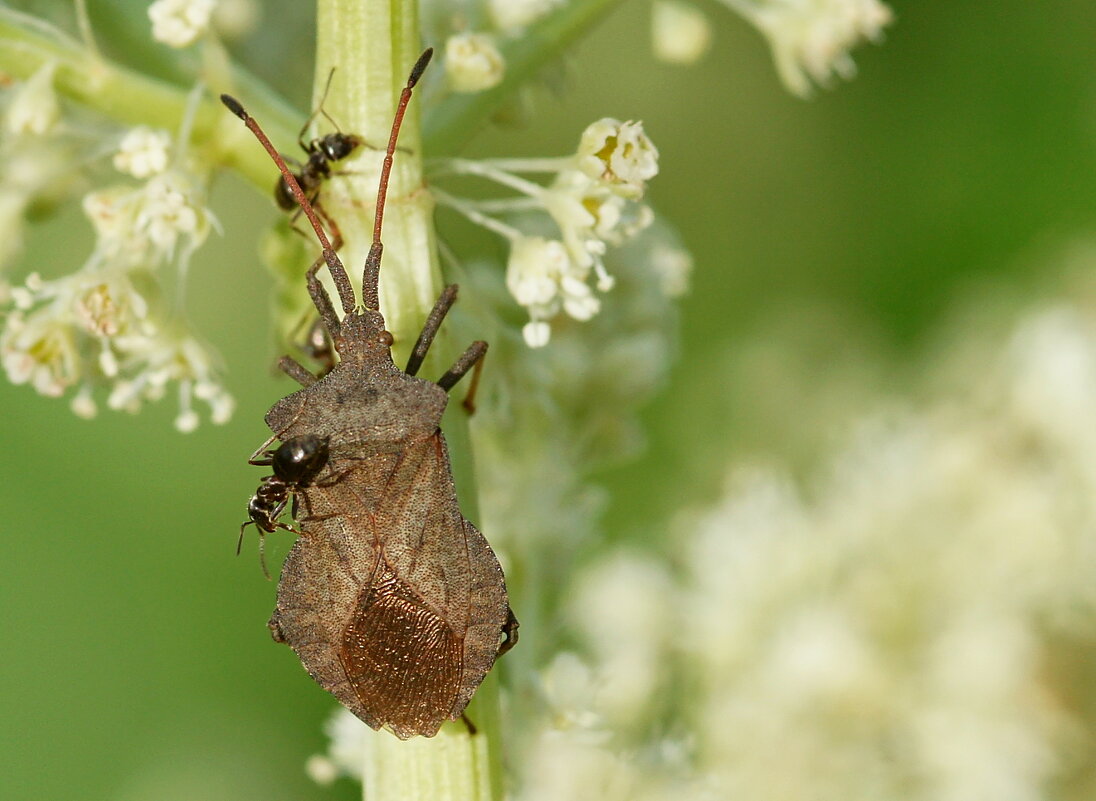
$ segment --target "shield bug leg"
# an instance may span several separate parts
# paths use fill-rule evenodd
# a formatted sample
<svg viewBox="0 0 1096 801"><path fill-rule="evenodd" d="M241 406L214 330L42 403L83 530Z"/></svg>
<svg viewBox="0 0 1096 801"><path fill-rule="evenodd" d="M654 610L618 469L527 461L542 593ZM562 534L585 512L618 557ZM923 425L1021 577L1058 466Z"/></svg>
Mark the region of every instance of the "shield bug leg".
<svg viewBox="0 0 1096 801"><path fill-rule="evenodd" d="M294 359L287 355L280 357L278 363L278 367L289 376L305 387L312 385L319 379L315 376Z"/></svg>
<svg viewBox="0 0 1096 801"><path fill-rule="evenodd" d="M520 624L509 605L507 609L508 618L503 628L503 634L505 638L500 644L498 649L497 656L501 656L506 653L517 644L519 636L518 632Z"/></svg>
<svg viewBox="0 0 1096 801"><path fill-rule="evenodd" d="M405 373L412 376L416 375L446 315L457 298L458 286L454 284L446 287L439 297L424 324L405 369Z"/></svg>
<svg viewBox="0 0 1096 801"><path fill-rule="evenodd" d="M333 338L338 335L340 328L339 318L326 289L320 281L317 275L319 269L327 262L322 256L314 261L306 273L306 285L310 296L319 314L321 322L326 329L329 336Z"/></svg>
<svg viewBox="0 0 1096 801"><path fill-rule="evenodd" d="M469 736L474 736L478 733L478 729L475 725L467 715L466 713L461 713L461 719L467 728Z"/></svg>
<svg viewBox="0 0 1096 801"><path fill-rule="evenodd" d="M471 344L452 367L436 383L444 390L448 392L467 372L481 362L488 348L487 342L477 340Z"/></svg>

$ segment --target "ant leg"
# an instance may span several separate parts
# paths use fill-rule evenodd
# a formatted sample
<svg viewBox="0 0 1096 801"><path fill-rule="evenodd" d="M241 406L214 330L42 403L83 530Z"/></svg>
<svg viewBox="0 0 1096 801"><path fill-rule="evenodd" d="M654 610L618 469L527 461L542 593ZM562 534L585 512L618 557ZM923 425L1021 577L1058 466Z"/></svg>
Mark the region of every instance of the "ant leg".
<svg viewBox="0 0 1096 801"><path fill-rule="evenodd" d="M239 556L241 552L243 537L244 539L244 531L247 525L257 525L254 520L250 520L241 524L239 537L237 546L236 555Z"/></svg>
<svg viewBox="0 0 1096 801"><path fill-rule="evenodd" d="M477 369L469 395L473 393L478 385L478 375L481 368L483 358L488 348L487 343L482 341L476 341L471 344L448 372L439 379L437 383L443 390L448 391L471 369L475 366ZM469 396L465 401L466 408L474 409L473 399Z"/></svg>
<svg viewBox="0 0 1096 801"><path fill-rule="evenodd" d="M273 450L268 450L270 446L278 437L276 434L272 434L268 439L255 450L248 460L248 464L262 466L268 466L272 464Z"/></svg>
<svg viewBox="0 0 1096 801"><path fill-rule="evenodd" d="M278 366L282 371L302 385L304 388L310 386L317 381L316 377L290 356L286 355L280 358L278 362Z"/></svg>
<svg viewBox="0 0 1096 801"><path fill-rule="evenodd" d="M441 324L457 297L458 287L455 283L446 287L438 298L427 318L409 359L405 371L409 375L416 375Z"/></svg>

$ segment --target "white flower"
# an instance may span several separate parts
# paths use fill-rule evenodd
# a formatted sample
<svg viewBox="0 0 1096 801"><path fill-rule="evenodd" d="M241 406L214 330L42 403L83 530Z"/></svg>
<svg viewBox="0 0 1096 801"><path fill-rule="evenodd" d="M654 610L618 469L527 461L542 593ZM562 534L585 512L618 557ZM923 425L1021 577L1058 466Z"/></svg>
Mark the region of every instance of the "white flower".
<svg viewBox="0 0 1096 801"><path fill-rule="evenodd" d="M192 406L195 399L205 402L210 408L212 423L222 424L230 418L234 408L234 400L217 380L213 355L195 339L184 332L174 332L152 329L147 335L130 339L118 346L122 374L126 377L116 381L106 403L112 409L137 413L144 401L155 401L163 397L169 382L178 382L179 412L175 421L176 428L186 434L198 426L200 418Z"/></svg>
<svg viewBox="0 0 1096 801"><path fill-rule="evenodd" d="M116 186L105 189L90 192L82 199L82 207L85 214L92 223L100 240L124 240L135 223L135 211L132 204L128 202L133 195L132 187Z"/></svg>
<svg viewBox="0 0 1096 801"><path fill-rule="evenodd" d="M13 134L40 136L53 130L60 118L60 107L54 85L55 62L49 62L40 68L16 90L7 110L5 121L7 129Z"/></svg>
<svg viewBox="0 0 1096 801"><path fill-rule="evenodd" d="M209 213L204 207L193 201L181 175L165 174L153 178L146 184L140 197L135 223L136 230L146 235L157 254L162 258L169 257L173 254L178 239L185 236L189 240L188 249L194 249L203 242L208 232Z"/></svg>
<svg viewBox="0 0 1096 801"><path fill-rule="evenodd" d="M694 5L676 0L656 0L652 8L651 27L653 48L656 58L668 63L687 65L695 63L706 54L711 45L712 29L706 15Z"/></svg>
<svg viewBox="0 0 1096 801"><path fill-rule="evenodd" d="M878 0L765 0L753 6L731 0L723 1L733 9L738 11L764 33L769 40L777 70L786 87L799 96L810 96L813 82L826 87L834 74L845 79L851 78L857 70L848 51L865 39L875 42L881 41L883 29L893 21L891 9Z"/></svg>
<svg viewBox="0 0 1096 801"><path fill-rule="evenodd" d="M565 170L560 172L553 184L541 194L546 209L559 227L571 258L582 269L594 268L598 276L598 286L601 291L609 291L614 281L605 271L602 258L607 250L607 244L621 245L652 222L652 215L649 209L625 198L611 189L602 180L596 180L577 170Z"/></svg>
<svg viewBox="0 0 1096 801"><path fill-rule="evenodd" d="M529 347L540 347L547 343L549 335L544 320L551 318L561 309L576 320L587 321L600 310L600 301L595 297L586 281L589 269L575 263L562 243L540 237L520 237L514 239L507 268L507 287L518 302L529 309L533 324L523 329L523 335Z"/></svg>
<svg viewBox="0 0 1096 801"><path fill-rule="evenodd" d="M493 87L501 83L505 70L505 62L492 37L486 34L470 33L462 33L451 36L446 43L445 54L445 66L449 85L454 91L466 93L479 92Z"/></svg>
<svg viewBox="0 0 1096 801"><path fill-rule="evenodd" d="M113 158L115 168L142 180L163 171L168 167L171 138L167 131L151 129L145 125L130 130L123 138L118 151Z"/></svg>
<svg viewBox="0 0 1096 801"><path fill-rule="evenodd" d="M148 14L153 26L152 36L155 40L176 48L183 48L193 43L208 30L215 5L215 0L157 0L148 7Z"/></svg>
<svg viewBox="0 0 1096 801"><path fill-rule="evenodd" d="M546 15L558 7L564 6L567 0L488 0L488 11L495 26L503 31L513 34L519 33L525 28Z"/></svg>
<svg viewBox="0 0 1096 801"><path fill-rule="evenodd" d="M581 137L577 153L577 162L580 169L590 177L601 181L624 197L641 198L645 188L645 182L658 173L658 152L651 140L644 134L642 123L633 121L624 122L611 118L603 118L588 126Z"/></svg>
<svg viewBox="0 0 1096 801"><path fill-rule="evenodd" d="M548 323L541 321L530 321L523 326L522 331L523 339L530 348L538 348L546 346L549 342L551 329Z"/></svg>
<svg viewBox="0 0 1096 801"><path fill-rule="evenodd" d="M564 652L557 655L541 675L541 688L553 715L553 728L560 729L579 728L593 730L602 724L601 716L596 712L597 700L601 685L589 667L576 654Z"/></svg>
<svg viewBox="0 0 1096 801"><path fill-rule="evenodd" d="M66 320L56 317L47 308L25 318L17 314L10 314L0 338L0 358L10 381L14 384L30 383L39 394L56 398L81 378L81 368L74 329Z"/></svg>
<svg viewBox="0 0 1096 801"><path fill-rule="evenodd" d="M554 300L559 290L559 280L570 268L570 260L566 249L561 242L540 237L522 237L512 244L506 275L507 288L519 304L525 306L546 306Z"/></svg>

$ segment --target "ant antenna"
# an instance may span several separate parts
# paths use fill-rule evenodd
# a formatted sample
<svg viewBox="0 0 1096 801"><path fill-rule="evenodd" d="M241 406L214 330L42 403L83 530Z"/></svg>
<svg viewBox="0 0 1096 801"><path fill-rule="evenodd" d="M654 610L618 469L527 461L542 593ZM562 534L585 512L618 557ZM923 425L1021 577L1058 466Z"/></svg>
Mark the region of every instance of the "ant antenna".
<svg viewBox="0 0 1096 801"><path fill-rule="evenodd" d="M279 169L287 186L312 226L322 247L324 258L337 290L344 313L348 314L354 311L356 304L353 289L346 271L330 243L314 208L282 156L273 145L257 121L247 113L240 102L228 94L222 94L220 98L223 104L234 114L243 121L266 150Z"/></svg>
<svg viewBox="0 0 1096 801"><path fill-rule="evenodd" d="M383 247L381 240L381 231L388 184L399 132L412 92L430 61L433 53L433 48L427 48L421 55L412 69L407 82L400 95L380 176L375 215L372 244L365 263L363 278L363 305L368 309L379 310L379 271Z"/></svg>
<svg viewBox="0 0 1096 801"><path fill-rule="evenodd" d="M335 129L337 131L341 133L340 125L327 113L324 107L336 69L334 65L329 72L321 98L318 105L314 109L302 127L298 135L298 143L302 150L308 151L308 147L305 145L304 136L306 131L318 114L322 114Z"/></svg>

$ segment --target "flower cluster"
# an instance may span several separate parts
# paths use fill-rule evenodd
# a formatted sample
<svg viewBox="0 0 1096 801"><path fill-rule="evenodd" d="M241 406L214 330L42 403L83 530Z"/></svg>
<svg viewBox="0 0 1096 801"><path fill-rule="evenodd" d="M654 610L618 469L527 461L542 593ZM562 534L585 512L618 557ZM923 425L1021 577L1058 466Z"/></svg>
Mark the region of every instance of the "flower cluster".
<svg viewBox="0 0 1096 801"><path fill-rule="evenodd" d="M142 182L119 184L91 191L83 197L83 208L96 233L96 245L81 270L49 281L32 272L21 287L4 285L5 304L9 306L0 335L0 363L12 383L29 385L42 395L56 397L74 389L70 407L81 417L92 417L98 412L93 390L104 386L108 408L135 412L143 402L163 398L172 383L177 384L180 410L175 423L181 431L192 431L198 422L194 398L208 404L213 422L225 422L232 413L233 400L219 383L214 356L187 329L180 310L166 309L157 272L165 263L177 265L181 282L189 256L205 239L215 220L205 206L204 180L198 175L173 166L172 137L166 132L139 126L123 134L112 156L114 168ZM12 159L14 184L22 190L12 214L20 221L27 206L41 197L52 178L50 162L72 173L72 158L60 158L59 144L48 138L62 120L52 89L52 69L46 68L20 88L7 106L5 149L18 148L19 159Z"/></svg>
<svg viewBox="0 0 1096 801"><path fill-rule="evenodd" d="M604 257L609 245L621 245L649 225L654 217L649 208L641 203L648 180L658 173L658 152L639 122L624 122L606 117L586 127L574 156L557 159L447 161L440 172L480 176L522 193L520 198L484 201L457 198L435 189L439 202L465 215L469 219L507 238L511 244L505 282L515 300L528 311L530 319L522 331L529 347L541 347L550 340L549 321L562 311L577 321L587 321L600 310L600 301L589 282L592 275L598 292L610 291L615 281L605 268ZM515 225L531 210L547 214L560 234L551 238L523 231ZM518 176L519 172L554 174L548 187ZM499 212L509 216L509 224L490 214Z"/></svg>

